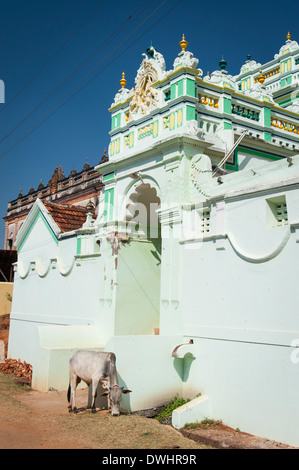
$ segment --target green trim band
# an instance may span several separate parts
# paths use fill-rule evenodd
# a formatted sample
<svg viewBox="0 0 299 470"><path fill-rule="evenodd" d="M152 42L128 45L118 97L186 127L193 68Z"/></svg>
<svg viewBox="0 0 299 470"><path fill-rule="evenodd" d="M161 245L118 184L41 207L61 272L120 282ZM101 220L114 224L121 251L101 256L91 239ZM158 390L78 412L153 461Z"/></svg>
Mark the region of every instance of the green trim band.
<svg viewBox="0 0 299 470"><path fill-rule="evenodd" d="M239 158L238 154L241 150L243 152L254 156L263 158L275 161L279 160L283 158L275 155L262 152L256 151L252 149L244 147L237 147L237 148L234 153L234 160L231 164L229 162L225 164L225 169L231 170L234 171L239 171Z"/></svg>
<svg viewBox="0 0 299 470"><path fill-rule="evenodd" d="M103 214L104 216L104 222L106 222L112 220L113 216L114 195L114 188L112 188L108 190L105 190L104 212Z"/></svg>
<svg viewBox="0 0 299 470"><path fill-rule="evenodd" d="M76 254L79 255L81 254L81 238L77 238L77 247Z"/></svg>
<svg viewBox="0 0 299 470"><path fill-rule="evenodd" d="M103 176L103 182L107 181L113 178L114 178L114 174L113 172L108 174L107 174Z"/></svg>

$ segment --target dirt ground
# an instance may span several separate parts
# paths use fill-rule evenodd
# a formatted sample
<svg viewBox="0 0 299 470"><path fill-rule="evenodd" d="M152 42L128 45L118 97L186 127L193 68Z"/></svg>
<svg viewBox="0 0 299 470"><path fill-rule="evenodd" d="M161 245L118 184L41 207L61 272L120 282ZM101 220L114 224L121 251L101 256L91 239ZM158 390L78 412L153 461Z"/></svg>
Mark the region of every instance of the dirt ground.
<svg viewBox="0 0 299 470"><path fill-rule="evenodd" d="M8 406L2 404L0 420L0 449L72 449L99 448L97 443L87 443L86 434L78 432L64 432L65 419L68 415L66 391L49 391L45 393L31 390L14 393L10 398L16 401L10 406L16 408L16 415L12 412L8 412ZM178 431L170 426L160 425L157 421L150 418L144 418L145 414L138 418L144 421L127 424L129 426L142 424L144 428L149 428L148 424L154 425L154 432L159 432L159 427L170 433L171 437L167 436L165 448L193 448L192 443L199 448L226 449L292 449L293 447L277 442L240 432L221 424L210 426L204 429L198 427L184 428ZM78 386L77 393L77 407L85 407L87 403L87 388ZM5 322L0 325L0 337L5 343L6 351L9 331L9 318L5 318ZM99 418L104 419L108 432L110 424L109 418L113 422L107 410L99 411ZM74 427L77 431L77 423L80 424L80 414L75 419ZM117 441L112 446L121 446L123 441ZM64 420L62 427L60 420ZM139 441L135 444L139 448ZM185 444L189 442L190 446Z"/></svg>
<svg viewBox="0 0 299 470"><path fill-rule="evenodd" d="M80 433L61 433L61 427L52 417L68 416L66 392L50 391L46 393L35 391L30 391L25 393L16 393L12 398L16 399L30 409L30 420L18 420L0 423L0 449L78 449L91 448L86 443L84 437L80 438ZM150 421L159 427L163 427L173 434L172 442L175 444L175 439L180 436L210 449L293 449L290 446L237 431L222 425L212 426L206 429L192 429L184 428L178 431L169 426L160 425L157 421L149 418L139 418L145 421ZM87 389L77 389L77 407L86 407ZM107 410L98 412L107 418L112 419ZM80 420L81 414L74 419ZM181 441L179 446L173 445L181 448Z"/></svg>
<svg viewBox="0 0 299 470"><path fill-rule="evenodd" d="M62 416L68 414L66 392L54 392L43 393L32 390L28 392L15 394L11 397L29 408L30 419L26 419L27 411L22 416L22 408L16 407L17 415L16 419L6 421L0 422L0 449L81 449L85 447L85 443L81 439L77 439L76 435L62 434L60 424L51 418L54 416ZM78 390L77 394L78 400L78 406L86 406L86 390Z"/></svg>

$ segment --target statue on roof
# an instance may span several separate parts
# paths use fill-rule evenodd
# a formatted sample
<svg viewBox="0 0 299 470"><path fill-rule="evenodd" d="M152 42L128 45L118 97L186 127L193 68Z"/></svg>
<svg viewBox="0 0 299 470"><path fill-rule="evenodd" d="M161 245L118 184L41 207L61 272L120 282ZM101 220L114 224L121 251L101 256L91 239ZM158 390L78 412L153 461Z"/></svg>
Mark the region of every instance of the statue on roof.
<svg viewBox="0 0 299 470"><path fill-rule="evenodd" d="M158 73L159 79L165 76L165 72L166 66L164 58L162 54L160 53L151 45L146 51L146 55L145 53L142 54L144 57L146 61L150 62L157 71Z"/></svg>
<svg viewBox="0 0 299 470"><path fill-rule="evenodd" d="M245 63L246 64L243 64L240 70L240 74L254 70L259 67L261 67L261 64L256 62L255 60L251 60L251 55L249 54L247 55L247 59Z"/></svg>
<svg viewBox="0 0 299 470"><path fill-rule="evenodd" d="M147 50L147 55L143 54L144 58L138 70L135 80L135 86L133 98L130 103L128 121L140 117L147 114L158 106L158 91L154 88L152 86L155 82L165 77L165 61L162 55L151 45Z"/></svg>
<svg viewBox="0 0 299 470"><path fill-rule="evenodd" d="M196 69L198 65L199 59L195 58L192 52L186 50L188 43L185 38L184 33L181 42L180 40L181 51L178 55L173 64L173 69L175 70L181 67L186 67L194 69ZM202 76L203 72L201 69L197 69L199 70L199 75Z"/></svg>
<svg viewBox="0 0 299 470"><path fill-rule="evenodd" d="M125 78L125 74L123 71L121 81L120 79L121 88L115 96L114 98L114 102L111 105L111 107L115 106L120 103L122 103L126 101L131 97L134 91L134 89L128 90L130 89L125 88L127 81Z"/></svg>
<svg viewBox="0 0 299 470"><path fill-rule="evenodd" d="M280 56L285 54L286 52L290 51L294 51L299 49L299 45L298 45L297 41L291 40L291 36L289 32L288 33L286 36L286 40L287 39L284 45L280 48L279 53L274 55L274 59L276 59Z"/></svg>
<svg viewBox="0 0 299 470"><path fill-rule="evenodd" d="M254 83L252 87L244 91L243 90L243 94L250 97L261 101L265 100L269 102L274 103L272 92L266 89L265 84L264 86L265 77L260 69L260 73L258 77L257 76L257 81Z"/></svg>
<svg viewBox="0 0 299 470"><path fill-rule="evenodd" d="M52 194L56 192L57 192L58 182L62 181L65 177L64 173L61 167L61 165L54 170L54 173L48 184L50 187L51 192Z"/></svg>
<svg viewBox="0 0 299 470"><path fill-rule="evenodd" d="M220 69L215 71L210 74L212 75L206 74L208 75L203 78L203 81L205 81L213 83L216 85L223 87L223 86L227 86L232 89L236 89L236 79L226 71L227 62L222 58L219 63Z"/></svg>
<svg viewBox="0 0 299 470"><path fill-rule="evenodd" d="M110 160L109 159L109 158L106 152L106 149L104 149L104 153L100 161L100 164L102 164Z"/></svg>

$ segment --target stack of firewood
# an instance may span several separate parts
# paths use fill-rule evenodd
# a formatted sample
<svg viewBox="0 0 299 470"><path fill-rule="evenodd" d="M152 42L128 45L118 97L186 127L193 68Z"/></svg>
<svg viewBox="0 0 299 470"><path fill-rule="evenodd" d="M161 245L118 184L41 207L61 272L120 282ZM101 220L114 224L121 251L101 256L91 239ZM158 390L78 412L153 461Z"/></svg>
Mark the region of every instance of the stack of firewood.
<svg viewBox="0 0 299 470"><path fill-rule="evenodd" d="M20 382L26 383L30 385L31 384L32 376L32 366L24 361L23 363L19 358L18 360L14 359L8 359L6 358L4 363L0 363L0 372L6 373L7 374L11 374L18 378Z"/></svg>

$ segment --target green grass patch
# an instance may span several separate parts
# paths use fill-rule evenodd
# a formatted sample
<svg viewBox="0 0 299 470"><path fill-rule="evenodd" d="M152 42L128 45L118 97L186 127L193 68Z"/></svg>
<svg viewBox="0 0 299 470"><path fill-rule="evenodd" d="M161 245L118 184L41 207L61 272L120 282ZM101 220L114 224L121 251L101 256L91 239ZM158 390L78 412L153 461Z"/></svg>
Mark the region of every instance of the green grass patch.
<svg viewBox="0 0 299 470"><path fill-rule="evenodd" d="M181 397L180 397L175 396L168 404L164 405L163 409L160 412L155 418L156 419L162 424L169 421L171 418L172 412L177 408L189 402L190 400L189 398L185 399Z"/></svg>
<svg viewBox="0 0 299 470"><path fill-rule="evenodd" d="M191 423L187 423L185 424L185 428L192 429L207 429L211 427L215 427L223 424L221 420L215 420L207 418L205 418L205 419L199 422Z"/></svg>

